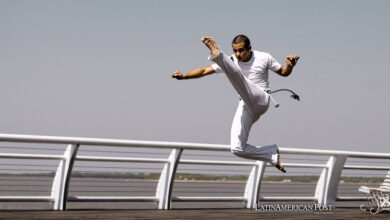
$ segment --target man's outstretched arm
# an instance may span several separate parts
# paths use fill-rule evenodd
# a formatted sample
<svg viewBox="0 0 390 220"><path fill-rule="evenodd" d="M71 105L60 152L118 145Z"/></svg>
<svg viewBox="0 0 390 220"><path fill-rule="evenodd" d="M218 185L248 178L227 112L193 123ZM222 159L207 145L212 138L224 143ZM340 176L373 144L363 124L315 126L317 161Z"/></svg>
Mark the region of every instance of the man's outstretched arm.
<svg viewBox="0 0 390 220"><path fill-rule="evenodd" d="M207 67L203 67L195 69L187 73L183 74L179 71L177 70L173 73L172 78L175 78L179 80L186 79L198 78L211 74L215 73L215 70L210 66L205 66Z"/></svg>
<svg viewBox="0 0 390 220"><path fill-rule="evenodd" d="M287 57L286 58L286 66L282 66L278 71L275 72L282 76L286 77L291 74L292 71L294 66L295 66L299 58L299 56L295 55L291 55Z"/></svg>

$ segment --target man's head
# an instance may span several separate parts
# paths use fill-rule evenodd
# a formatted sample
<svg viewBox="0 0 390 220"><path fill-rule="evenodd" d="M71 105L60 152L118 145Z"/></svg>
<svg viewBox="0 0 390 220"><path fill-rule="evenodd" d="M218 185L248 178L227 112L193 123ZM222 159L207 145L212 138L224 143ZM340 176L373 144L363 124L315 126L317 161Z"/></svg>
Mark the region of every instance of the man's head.
<svg viewBox="0 0 390 220"><path fill-rule="evenodd" d="M234 54L238 60L238 61L242 62L246 62L250 60L251 56L251 48L250 41L248 37L244 35L238 35L233 39L232 44L232 46Z"/></svg>

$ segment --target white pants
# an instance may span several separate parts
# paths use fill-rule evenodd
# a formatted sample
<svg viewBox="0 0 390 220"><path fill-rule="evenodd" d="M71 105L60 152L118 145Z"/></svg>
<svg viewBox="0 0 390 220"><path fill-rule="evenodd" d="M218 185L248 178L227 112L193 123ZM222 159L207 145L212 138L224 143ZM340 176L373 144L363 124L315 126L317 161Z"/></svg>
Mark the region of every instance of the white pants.
<svg viewBox="0 0 390 220"><path fill-rule="evenodd" d="M277 163L277 153L278 147L275 145L257 147L246 143L252 126L260 117L260 116L266 112L269 106L269 94L259 87L254 84L243 75L240 70L228 56L221 51L217 57L210 56L209 59L218 64L225 73L233 86L240 96L241 98L233 122L231 132L231 152L236 155L243 158L265 161L274 165Z"/></svg>

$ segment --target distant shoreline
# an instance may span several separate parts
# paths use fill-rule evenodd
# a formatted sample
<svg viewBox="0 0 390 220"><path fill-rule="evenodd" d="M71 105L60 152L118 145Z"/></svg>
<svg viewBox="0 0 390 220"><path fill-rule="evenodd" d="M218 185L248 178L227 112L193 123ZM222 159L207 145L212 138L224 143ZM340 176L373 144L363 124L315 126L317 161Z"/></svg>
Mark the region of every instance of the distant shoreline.
<svg viewBox="0 0 390 220"><path fill-rule="evenodd" d="M112 179L124 179L134 181L156 181L160 178L160 173L127 173L105 172L86 172L88 173L80 172L72 172L72 178L89 178ZM178 173L176 175L175 182L214 182L237 183L246 183L248 176L242 175L222 175L200 174ZM265 183L317 183L319 176L292 176L282 175L280 176L265 176L262 182ZM374 177L361 177L357 176L355 177L342 177L340 184L353 184L357 183L364 184L374 184L383 182L384 178ZM11 176L16 177L54 177L55 173L51 172L52 173L26 173L14 174L0 173L0 177L7 177Z"/></svg>

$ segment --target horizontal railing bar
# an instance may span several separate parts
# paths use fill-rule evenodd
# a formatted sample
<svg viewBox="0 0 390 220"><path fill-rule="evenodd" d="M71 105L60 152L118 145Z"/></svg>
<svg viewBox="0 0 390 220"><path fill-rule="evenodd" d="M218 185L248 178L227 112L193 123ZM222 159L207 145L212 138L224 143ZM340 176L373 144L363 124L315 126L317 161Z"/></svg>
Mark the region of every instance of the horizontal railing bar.
<svg viewBox="0 0 390 220"><path fill-rule="evenodd" d="M309 172L299 171L290 171L289 169L288 174L288 175L295 174L303 174L312 176L316 176L318 179L320 176L320 174L316 173ZM279 173L279 171L275 169L276 170L271 170L265 171L265 174L269 175L277 173Z"/></svg>
<svg viewBox="0 0 390 220"><path fill-rule="evenodd" d="M58 167L58 165L48 165L32 164L0 164L0 166L28 166L43 167L51 167L55 168L53 167Z"/></svg>
<svg viewBox="0 0 390 220"><path fill-rule="evenodd" d="M365 196L367 197L337 197L337 199L335 200L340 201L366 201L371 198L369 197Z"/></svg>
<svg viewBox="0 0 390 220"><path fill-rule="evenodd" d="M0 153L0 158L9 158L26 159L40 159L57 160L63 160L66 158L61 155L51 155L33 154L24 154L6 153Z"/></svg>
<svg viewBox="0 0 390 220"><path fill-rule="evenodd" d="M306 164L290 163L282 163L284 167L289 167L306 168L329 168L325 165L317 164ZM273 167L273 165L269 164L266 165L269 167ZM304 173L306 173L305 171Z"/></svg>
<svg viewBox="0 0 390 220"><path fill-rule="evenodd" d="M73 137L47 136L29 135L7 134L0 134L0 142L14 142L35 143L58 144L64 144L104 146L129 147L159 148L166 148L170 149L175 148L191 150L199 150L222 151L230 151L230 146L228 145L211 144L191 143L173 142L151 141L124 140L118 139L85 138ZM351 157L366 158L373 158L390 159L390 153L381 153L361 152L345 151L323 150L304 149L292 148L280 148L279 150L281 154L294 154L307 155L330 156L335 156L339 155Z"/></svg>
<svg viewBox="0 0 390 220"><path fill-rule="evenodd" d="M343 170L344 169L351 169L366 170L390 170L390 167L386 167L370 166L362 166L354 165L350 165L348 166L344 166Z"/></svg>
<svg viewBox="0 0 390 220"><path fill-rule="evenodd" d="M94 173L108 173L106 172L115 173L139 173L139 172L141 169L143 173L147 172L149 173L153 172L154 173L160 173L158 172L162 171L157 168L139 168L129 167L128 169L122 168L114 168L117 170L113 171L112 172L112 167L111 169L109 168L97 169L99 168L84 170L80 169L77 167L75 167L73 171L81 174ZM78 177L80 177L79 175Z"/></svg>
<svg viewBox="0 0 390 220"><path fill-rule="evenodd" d="M45 202L50 201L48 202L54 201L54 197L46 196L0 196L0 202Z"/></svg>
<svg viewBox="0 0 390 220"><path fill-rule="evenodd" d="M118 185L110 186L92 185L88 186L82 185L78 185L72 184L70 188L72 189L73 188L114 188L112 187L119 188L148 188L146 189L150 188L151 190L155 190L155 186L153 185L148 186L142 185ZM81 191L79 192L83 192L85 191ZM70 191L72 191L71 189Z"/></svg>
<svg viewBox="0 0 390 220"><path fill-rule="evenodd" d="M230 170L223 170L205 169L195 169L197 168L191 169L189 168L185 169L181 168L176 170L180 173L187 173L191 172L196 173L200 173L202 171L212 171L215 173L213 174L224 175L232 174L232 171L234 171L235 174L239 174L240 175L245 176L249 175L250 171ZM198 172L193 172L195 171L200 171Z"/></svg>
<svg viewBox="0 0 390 220"><path fill-rule="evenodd" d="M217 191L211 192L205 191L207 192L203 191L183 191L173 190L174 193L181 193L196 194L200 194L198 193L203 194L201 193L206 194L204 193L211 194L216 194L216 193L220 194L221 193L226 194L230 193L234 194L241 193L242 195L243 191L244 190L236 191Z"/></svg>
<svg viewBox="0 0 390 220"><path fill-rule="evenodd" d="M288 186L288 188L281 188L287 190L296 189L300 189L315 190L316 185L312 186L312 188L307 188L309 187L305 185L301 186L293 187L290 185L294 185L289 183ZM267 190L271 189L273 190L275 189L274 186L267 187L263 186L260 188L263 190ZM264 193L268 193L270 191L261 191ZM264 181L264 184L267 184L267 181ZM290 192L293 193L295 192Z"/></svg>
<svg viewBox="0 0 390 220"><path fill-rule="evenodd" d="M186 180L182 179L178 179L178 174L176 174L175 182L178 182L184 185L195 183L201 185L207 185L211 182L220 181L218 180L196 180L192 181L191 178L189 178ZM227 181L220 184L235 185L241 186L246 184L246 181L234 181L233 179L233 182L227 180ZM176 186L175 187L176 189Z"/></svg>
<svg viewBox="0 0 390 220"><path fill-rule="evenodd" d="M87 156L76 156L76 160L79 161L96 161L115 162L139 162L158 163L165 163L169 161L166 159L156 159L138 158L133 158L115 157L105 157Z"/></svg>
<svg viewBox="0 0 390 220"><path fill-rule="evenodd" d="M42 148L35 148L29 147L31 148L27 147L10 147L0 146L0 149L7 149L22 150L20 149L24 150L28 149L29 150L51 150L56 151L54 150L60 151L64 151L64 149L58 149Z"/></svg>
<svg viewBox="0 0 390 220"><path fill-rule="evenodd" d="M153 169L159 169L159 167L132 167L134 166L128 167L111 166L87 166L81 165L77 165L73 167L75 168L73 169L86 168L98 168L113 169L113 168L116 169L150 169L148 170Z"/></svg>
<svg viewBox="0 0 390 220"><path fill-rule="evenodd" d="M41 172L43 171L52 172L56 171L53 169L53 170L37 169L19 169L8 168L4 169L0 169L0 170L7 171L13 170L14 171L26 171L30 172L31 171L36 171Z"/></svg>
<svg viewBox="0 0 390 220"><path fill-rule="evenodd" d="M309 159L296 157L297 156L292 154L290 155L295 157L285 157L281 158L283 161L310 161L323 162L325 163L329 160L325 159L319 159L317 158L313 159Z"/></svg>
<svg viewBox="0 0 390 220"><path fill-rule="evenodd" d="M380 153L362 152L346 151L326 150L315 150L311 149L291 148L279 148L280 153L283 154L292 154L307 155L328 156L343 156L359 158L369 158L386 159L390 159L390 153Z"/></svg>
<svg viewBox="0 0 390 220"><path fill-rule="evenodd" d="M203 160L181 160L180 159L179 164L197 164L214 165L230 165L247 166L253 166L257 164L254 162L241 162L225 161L221 161Z"/></svg>
<svg viewBox="0 0 390 220"><path fill-rule="evenodd" d="M160 200L156 197L140 197L142 196L136 197L106 197L86 196L68 196L68 199L66 200L73 202L87 202L85 201L92 202L117 202L119 201L124 202L128 202L132 201L137 202L146 202L153 201L155 202Z"/></svg>
<svg viewBox="0 0 390 220"><path fill-rule="evenodd" d="M97 191L98 190L68 190L73 193L78 192L84 192L82 193L93 192L121 192L125 193L126 192L132 192L149 193L155 193L153 189L153 192L152 190L144 191L139 190L135 189L137 190L103 190L105 191L101 190ZM88 188L92 188L94 187L90 187ZM131 187L134 188L136 187ZM130 188L129 186L128 188Z"/></svg>
<svg viewBox="0 0 390 220"><path fill-rule="evenodd" d="M235 155L231 154L232 155L225 155L209 154L192 154L186 153L181 156L183 157L191 156L206 157L222 157L235 158Z"/></svg>
<svg viewBox="0 0 390 220"><path fill-rule="evenodd" d="M34 184L27 184L29 185L25 184L21 185L19 184L15 184L9 185L3 184L1 185L0 186L1 187L22 187L20 186L24 187L28 186L43 187L49 187L52 185L48 185Z"/></svg>
<svg viewBox="0 0 390 220"><path fill-rule="evenodd" d="M93 202L99 202L134 201L139 201L137 202L146 201L158 201L158 197L97 197L75 196L69 196L67 201L76 202L82 202L86 201ZM183 202L206 201L246 201L246 197L173 197L172 200L174 203L179 201ZM0 196L0 202L39 202L54 201L54 197L44 196ZM259 201L297 201L295 200L304 201L316 201L317 199L313 197L261 197ZM369 197L338 197L336 201L366 201Z"/></svg>
<svg viewBox="0 0 390 220"><path fill-rule="evenodd" d="M318 199L314 197L270 197L266 196L264 197L260 197L260 200L258 201L317 201Z"/></svg>
<svg viewBox="0 0 390 220"><path fill-rule="evenodd" d="M1 192L50 192L50 189L46 190L28 190L14 189L12 190L8 189L2 190L4 189L0 189Z"/></svg>
<svg viewBox="0 0 390 220"><path fill-rule="evenodd" d="M15 181L13 180L27 182L35 181L44 182L48 182L52 183L53 181L53 179L30 179L14 178L8 178L6 179L0 178L0 181Z"/></svg>
<svg viewBox="0 0 390 220"><path fill-rule="evenodd" d="M148 141L128 140L112 139L90 138L69 137L51 136L26 135L8 134L0 134L0 142L14 142L35 143L58 144L65 144L103 146L130 147L158 148L169 148L167 149L177 148L199 150L225 151L230 150L230 146L226 145L208 144L183 143L177 142Z"/></svg>
<svg viewBox="0 0 390 220"><path fill-rule="evenodd" d="M216 189L227 188L234 189L241 188L241 187L233 186L219 186L213 187L205 185L206 186L175 186L174 190L173 191L177 190L178 189L183 189L187 188L196 189ZM242 187L243 187L246 185L242 184Z"/></svg>
<svg viewBox="0 0 390 220"><path fill-rule="evenodd" d="M382 164L389 164L390 161L385 161L387 162L381 161L374 161L358 160L350 160L353 159L368 159L366 158L352 158L352 157L348 159L348 163L358 163L356 162L363 163L367 163ZM370 160L374 158L369 158Z"/></svg>
<svg viewBox="0 0 390 220"><path fill-rule="evenodd" d="M81 149L83 150L79 150L79 152L86 152L103 153L117 153L124 154L122 153L129 154L147 154L145 153L152 155L161 155L168 156L169 154L169 152L156 152L158 153L152 152L145 152L129 151L120 151L114 150L116 151L108 150L89 150Z"/></svg>
<svg viewBox="0 0 390 220"><path fill-rule="evenodd" d="M291 195L291 198L294 198L293 196L297 195L297 196L305 194L308 196L312 195L313 193L309 191L301 192L290 192L286 190L284 191L265 191L261 193L266 197L269 196L288 195L286 194ZM290 199L292 200L294 199Z"/></svg>
<svg viewBox="0 0 390 220"><path fill-rule="evenodd" d="M175 202L197 202L218 201L247 201L247 198L243 197L189 197L175 196L177 197L172 197L172 201Z"/></svg>
<svg viewBox="0 0 390 220"><path fill-rule="evenodd" d="M83 179L75 179L81 177L72 177L72 182L112 182L112 183L114 182L119 183L117 182L124 183L139 183L143 182L150 183L158 183L158 180L150 180L144 181L130 180L130 181L126 178L118 178L114 180L104 180L98 179L91 177Z"/></svg>

